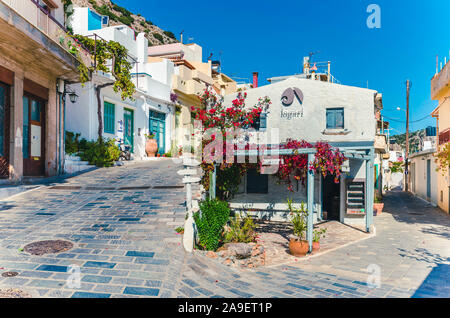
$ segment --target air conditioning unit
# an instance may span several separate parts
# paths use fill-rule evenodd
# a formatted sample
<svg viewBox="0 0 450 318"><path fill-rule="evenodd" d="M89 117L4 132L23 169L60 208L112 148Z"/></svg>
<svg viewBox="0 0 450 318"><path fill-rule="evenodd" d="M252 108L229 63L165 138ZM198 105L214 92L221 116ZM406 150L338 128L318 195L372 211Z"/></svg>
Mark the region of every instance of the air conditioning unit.
<svg viewBox="0 0 450 318"><path fill-rule="evenodd" d="M109 16L102 16L102 28L105 27L109 27Z"/></svg>

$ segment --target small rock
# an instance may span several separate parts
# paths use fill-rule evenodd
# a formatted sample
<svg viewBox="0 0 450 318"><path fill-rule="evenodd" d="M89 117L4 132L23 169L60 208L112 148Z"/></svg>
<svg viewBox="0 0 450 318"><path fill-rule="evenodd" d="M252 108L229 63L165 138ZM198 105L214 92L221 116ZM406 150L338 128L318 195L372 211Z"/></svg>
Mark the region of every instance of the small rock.
<svg viewBox="0 0 450 318"><path fill-rule="evenodd" d="M206 254L207 257L212 258L216 258L219 256L214 252L212 251L208 251Z"/></svg>
<svg viewBox="0 0 450 318"><path fill-rule="evenodd" d="M244 259L250 257L252 252L252 247L249 245L245 243L228 243L224 246L229 250L231 255L235 255L237 259Z"/></svg>
<svg viewBox="0 0 450 318"><path fill-rule="evenodd" d="M225 265L229 266L235 263L229 258L227 259L222 263Z"/></svg>
<svg viewBox="0 0 450 318"><path fill-rule="evenodd" d="M230 254L227 250L223 250L218 252L217 251L218 256L223 257L221 258L226 258L230 256Z"/></svg>

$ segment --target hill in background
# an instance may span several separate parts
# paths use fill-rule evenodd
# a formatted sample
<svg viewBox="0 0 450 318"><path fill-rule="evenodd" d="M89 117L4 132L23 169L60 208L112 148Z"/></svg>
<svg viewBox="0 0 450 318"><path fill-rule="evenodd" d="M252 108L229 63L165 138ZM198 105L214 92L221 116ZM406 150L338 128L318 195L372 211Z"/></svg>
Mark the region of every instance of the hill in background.
<svg viewBox="0 0 450 318"><path fill-rule="evenodd" d="M178 42L174 34L170 31L165 31L156 26L149 20L139 14L133 14L125 8L113 3L111 0L72 0L72 3L77 6L84 7L88 7L97 13L101 15L109 16L111 26L118 25L126 25L132 28L137 32L140 33L144 32L149 42L149 46L150 46L174 43Z"/></svg>

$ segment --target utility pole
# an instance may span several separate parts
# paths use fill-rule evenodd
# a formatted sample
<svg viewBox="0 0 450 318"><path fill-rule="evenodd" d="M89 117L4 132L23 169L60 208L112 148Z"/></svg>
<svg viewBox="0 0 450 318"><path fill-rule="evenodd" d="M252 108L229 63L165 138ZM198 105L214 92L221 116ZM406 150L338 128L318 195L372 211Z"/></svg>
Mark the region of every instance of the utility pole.
<svg viewBox="0 0 450 318"><path fill-rule="evenodd" d="M410 90L411 84L409 78L406 82L406 144L405 165L405 191L408 192L409 173L408 168L409 164L408 159L409 161L409 100Z"/></svg>

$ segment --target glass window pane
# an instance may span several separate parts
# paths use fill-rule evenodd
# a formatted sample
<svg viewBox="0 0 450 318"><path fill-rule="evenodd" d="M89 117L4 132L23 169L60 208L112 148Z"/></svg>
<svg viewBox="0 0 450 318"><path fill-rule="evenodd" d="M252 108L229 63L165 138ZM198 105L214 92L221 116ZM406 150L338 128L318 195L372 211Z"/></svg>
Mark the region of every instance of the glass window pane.
<svg viewBox="0 0 450 318"><path fill-rule="evenodd" d="M33 121L40 122L41 120L41 103L38 102L34 100L32 100L31 103L31 120Z"/></svg>

